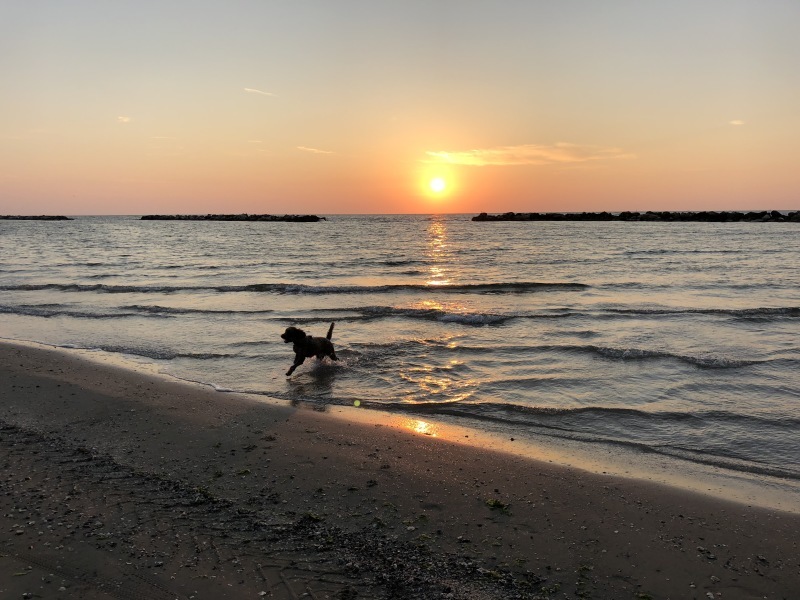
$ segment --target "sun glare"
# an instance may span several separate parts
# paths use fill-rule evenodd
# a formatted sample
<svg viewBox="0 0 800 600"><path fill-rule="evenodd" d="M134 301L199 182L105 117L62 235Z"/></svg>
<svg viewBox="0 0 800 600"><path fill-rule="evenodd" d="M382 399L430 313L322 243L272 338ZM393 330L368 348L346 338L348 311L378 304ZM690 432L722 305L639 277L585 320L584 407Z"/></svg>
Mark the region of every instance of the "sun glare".
<svg viewBox="0 0 800 600"><path fill-rule="evenodd" d="M444 178L439 177L435 177L429 181L429 187L432 192L437 194L441 193L445 191L447 187L447 183Z"/></svg>
<svg viewBox="0 0 800 600"><path fill-rule="evenodd" d="M449 169L440 165L428 165L423 167L416 173L415 182L415 188L417 193L421 198L425 198L428 202L436 204L437 210L441 210L442 203L450 200L456 197L460 191L461 186L456 173Z"/></svg>

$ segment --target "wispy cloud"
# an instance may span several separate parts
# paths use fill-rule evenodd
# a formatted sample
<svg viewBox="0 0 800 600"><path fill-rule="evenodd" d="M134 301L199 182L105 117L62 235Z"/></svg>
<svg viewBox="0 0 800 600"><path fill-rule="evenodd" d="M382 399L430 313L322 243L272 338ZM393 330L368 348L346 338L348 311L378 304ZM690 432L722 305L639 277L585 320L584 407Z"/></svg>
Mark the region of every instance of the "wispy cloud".
<svg viewBox="0 0 800 600"><path fill-rule="evenodd" d="M128 123L131 121L130 117L126 116L118 116L117 118L118 122L123 123Z"/></svg>
<svg viewBox="0 0 800 600"><path fill-rule="evenodd" d="M267 96L274 97L277 96L273 93L260 90L251 88L243 88L245 92L250 93L262 95Z"/></svg>
<svg viewBox="0 0 800 600"><path fill-rule="evenodd" d="M426 161L457 165L474 166L494 166L539 165L577 163L592 161L628 158L635 158L635 156L616 147L603 147L573 144L569 143L558 143L554 145L527 144L514 146L507 146L461 151L430 151L426 153L430 158Z"/></svg>
<svg viewBox="0 0 800 600"><path fill-rule="evenodd" d="M740 126L745 124L746 123L742 120L733 120L728 123L731 125L736 126Z"/></svg>
<svg viewBox="0 0 800 600"><path fill-rule="evenodd" d="M313 148L302 146L297 146L297 149L306 152L318 154L334 154L334 152L330 151Z"/></svg>

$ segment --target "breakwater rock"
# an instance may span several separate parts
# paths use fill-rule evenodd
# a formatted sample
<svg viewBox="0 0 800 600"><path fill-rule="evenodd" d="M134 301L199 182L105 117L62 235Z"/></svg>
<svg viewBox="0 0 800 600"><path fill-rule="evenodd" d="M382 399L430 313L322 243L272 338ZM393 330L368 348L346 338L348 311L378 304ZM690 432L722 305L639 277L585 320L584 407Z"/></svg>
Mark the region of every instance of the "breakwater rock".
<svg viewBox="0 0 800 600"><path fill-rule="evenodd" d="M621 213L599 212L567 213L517 213L511 212L495 215L491 215L484 212L472 218L472 221L638 221L661 222L716 222L720 223L735 222L800 222L800 211L784 213L777 211L755 211L747 212L725 211L718 212L714 211L686 212L660 211L634 212L626 211Z"/></svg>
<svg viewBox="0 0 800 600"><path fill-rule="evenodd" d="M13 215L0 215L0 220L33 220L54 221L75 220L66 216L48 215L29 216Z"/></svg>
<svg viewBox="0 0 800 600"><path fill-rule="evenodd" d="M217 214L195 215L146 215L141 217L141 220L179 220L202 221L236 221L259 222L318 222L327 218L314 215L286 215L280 216L265 214L244 214Z"/></svg>

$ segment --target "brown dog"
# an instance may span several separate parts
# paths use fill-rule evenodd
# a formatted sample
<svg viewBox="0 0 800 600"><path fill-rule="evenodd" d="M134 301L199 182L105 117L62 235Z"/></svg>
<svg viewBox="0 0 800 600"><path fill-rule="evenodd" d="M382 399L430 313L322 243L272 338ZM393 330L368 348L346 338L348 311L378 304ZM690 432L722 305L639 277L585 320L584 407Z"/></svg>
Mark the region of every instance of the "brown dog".
<svg viewBox="0 0 800 600"><path fill-rule="evenodd" d="M303 330L290 326L285 331L281 336L285 343L292 342L295 355L295 361L286 374L287 377L291 376L294 370L304 362L305 358L309 358L315 356L320 360L326 356L330 357L333 361L338 361L332 342L330 341L335 323L331 323L326 338L314 337L306 334Z"/></svg>

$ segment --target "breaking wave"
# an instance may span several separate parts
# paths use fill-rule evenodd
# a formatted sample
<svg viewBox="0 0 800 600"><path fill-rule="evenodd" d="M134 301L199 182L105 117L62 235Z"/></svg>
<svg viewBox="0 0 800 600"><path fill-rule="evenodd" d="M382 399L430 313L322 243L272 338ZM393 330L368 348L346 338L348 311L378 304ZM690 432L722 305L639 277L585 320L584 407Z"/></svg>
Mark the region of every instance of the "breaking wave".
<svg viewBox="0 0 800 600"><path fill-rule="evenodd" d="M124 293L176 293L188 291L211 291L221 293L246 292L256 292L282 294L322 294L326 295L343 294L359 294L424 291L428 293L434 291L441 293L478 293L482 294L525 293L540 291L578 291L588 288L588 284L556 282L509 282L505 283L435 285L419 284L390 284L370 286L350 285L334 286L280 283L210 286L128 285L94 284L63 284L57 283L9 285L0 286L0 290L9 291L38 291L47 290L85 292Z"/></svg>
<svg viewBox="0 0 800 600"><path fill-rule="evenodd" d="M783 318L800 318L800 307L757 307L755 308L734 309L680 308L641 308L619 309L609 309L608 312L616 314L643 316L682 315L718 315L749 319L772 318L776 317Z"/></svg>

